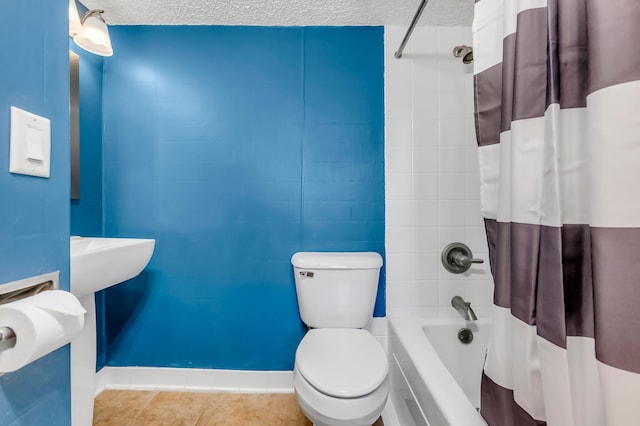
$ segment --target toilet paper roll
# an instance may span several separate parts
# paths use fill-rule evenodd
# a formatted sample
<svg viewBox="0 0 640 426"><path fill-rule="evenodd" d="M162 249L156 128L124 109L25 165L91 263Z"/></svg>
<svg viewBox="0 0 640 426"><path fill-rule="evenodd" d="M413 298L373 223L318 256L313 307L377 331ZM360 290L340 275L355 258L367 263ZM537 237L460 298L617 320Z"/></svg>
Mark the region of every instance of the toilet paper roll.
<svg viewBox="0 0 640 426"><path fill-rule="evenodd" d="M0 327L8 327L14 330L16 337L16 343L14 347L0 350L0 372L13 372L70 342L83 329L85 310L75 296L68 292L59 290L42 291L42 293L0 306Z"/></svg>

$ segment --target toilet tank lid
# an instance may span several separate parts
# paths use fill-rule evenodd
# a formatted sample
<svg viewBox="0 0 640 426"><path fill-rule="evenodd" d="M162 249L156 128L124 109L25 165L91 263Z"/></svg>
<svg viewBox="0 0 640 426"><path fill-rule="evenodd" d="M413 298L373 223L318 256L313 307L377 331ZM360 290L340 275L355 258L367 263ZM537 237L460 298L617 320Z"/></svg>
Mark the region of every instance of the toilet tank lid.
<svg viewBox="0 0 640 426"><path fill-rule="evenodd" d="M292 265L299 268L318 269L376 269L381 267L383 262L381 255L375 252L298 252L293 255L291 259Z"/></svg>

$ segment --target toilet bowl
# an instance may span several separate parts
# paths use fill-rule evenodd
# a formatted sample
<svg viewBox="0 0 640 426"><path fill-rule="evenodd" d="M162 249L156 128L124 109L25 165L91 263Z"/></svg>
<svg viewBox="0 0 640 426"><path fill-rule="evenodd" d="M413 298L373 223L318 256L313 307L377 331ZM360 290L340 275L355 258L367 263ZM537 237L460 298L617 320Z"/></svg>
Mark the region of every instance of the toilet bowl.
<svg viewBox="0 0 640 426"><path fill-rule="evenodd" d="M317 426L370 426L377 420L385 405L389 391L388 374L388 364L385 352L374 337L367 330L357 329L313 329L306 334L298 347L294 371L294 387L300 406L307 417Z"/></svg>
<svg viewBox="0 0 640 426"><path fill-rule="evenodd" d="M300 406L307 417L317 426L371 426L379 417L386 403L389 391L388 364L386 353L376 339L367 331L363 329L372 317L382 258L378 253L322 253L302 252L292 256L299 309L302 320L310 328L299 344L295 354L294 377L294 389Z"/></svg>

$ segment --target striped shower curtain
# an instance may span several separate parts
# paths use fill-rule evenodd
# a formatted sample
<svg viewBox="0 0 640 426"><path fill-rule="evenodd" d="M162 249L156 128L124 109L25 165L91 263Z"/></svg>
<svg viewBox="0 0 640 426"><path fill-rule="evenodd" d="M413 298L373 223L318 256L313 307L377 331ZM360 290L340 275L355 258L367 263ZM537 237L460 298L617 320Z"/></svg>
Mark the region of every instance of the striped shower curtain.
<svg viewBox="0 0 640 426"><path fill-rule="evenodd" d="M481 412L490 426L550 425L559 426L640 426L640 0L476 0L473 28L476 130L479 149L482 203L490 251L491 269L495 280L494 327L483 374Z"/></svg>

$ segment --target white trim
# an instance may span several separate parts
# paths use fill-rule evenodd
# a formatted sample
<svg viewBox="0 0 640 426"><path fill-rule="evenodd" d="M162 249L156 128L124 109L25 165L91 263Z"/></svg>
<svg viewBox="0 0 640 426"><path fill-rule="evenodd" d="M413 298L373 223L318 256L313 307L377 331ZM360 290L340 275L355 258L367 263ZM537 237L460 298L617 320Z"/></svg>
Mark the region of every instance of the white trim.
<svg viewBox="0 0 640 426"><path fill-rule="evenodd" d="M293 371L256 371L174 368L132 367L105 367L96 374L96 396L106 389L124 389L147 390L230 392L247 393L293 393Z"/></svg>
<svg viewBox="0 0 640 426"><path fill-rule="evenodd" d="M105 390L105 381L108 369L108 367L103 367L103 368L99 370L96 374L95 379L95 388L94 397L96 397L100 394Z"/></svg>

